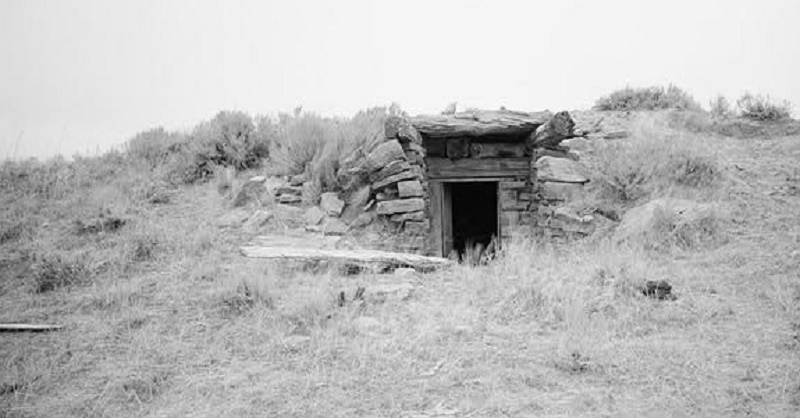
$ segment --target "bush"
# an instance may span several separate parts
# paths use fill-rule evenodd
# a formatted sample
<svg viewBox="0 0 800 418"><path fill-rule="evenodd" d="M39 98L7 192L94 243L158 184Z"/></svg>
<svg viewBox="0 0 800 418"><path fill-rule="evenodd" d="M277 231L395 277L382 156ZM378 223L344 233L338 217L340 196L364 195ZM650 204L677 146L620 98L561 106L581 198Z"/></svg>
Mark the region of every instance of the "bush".
<svg viewBox="0 0 800 418"><path fill-rule="evenodd" d="M763 121L779 121L791 118L792 108L791 103L785 100L779 102L768 96L756 95L747 92L742 97L737 100L737 107L742 117L754 120Z"/></svg>
<svg viewBox="0 0 800 418"><path fill-rule="evenodd" d="M192 140L200 146L199 163L203 164L212 163L223 166L231 166L238 170L243 170L255 167L260 163L261 159L268 156L269 144L269 138L258 135L255 124L250 116L245 113L237 111L224 111L219 113L210 121L202 123L195 128L192 134Z"/></svg>
<svg viewBox="0 0 800 418"><path fill-rule="evenodd" d="M127 157L144 162L150 167L157 167L167 163L169 158L169 154L176 151L186 139L183 135L173 132L168 132L162 127L158 127L138 134L126 142L125 146Z"/></svg>
<svg viewBox="0 0 800 418"><path fill-rule="evenodd" d="M614 92L607 96L601 98L596 101L594 108L598 110L607 111L657 110L664 109L698 110L702 109L697 102L687 93L683 90L673 85L669 85L666 89L662 87L657 86L645 88L634 88L628 87Z"/></svg>
<svg viewBox="0 0 800 418"><path fill-rule="evenodd" d="M709 108L711 113L716 116L725 117L731 116L733 112L732 111L730 102L722 95L718 95L709 101Z"/></svg>

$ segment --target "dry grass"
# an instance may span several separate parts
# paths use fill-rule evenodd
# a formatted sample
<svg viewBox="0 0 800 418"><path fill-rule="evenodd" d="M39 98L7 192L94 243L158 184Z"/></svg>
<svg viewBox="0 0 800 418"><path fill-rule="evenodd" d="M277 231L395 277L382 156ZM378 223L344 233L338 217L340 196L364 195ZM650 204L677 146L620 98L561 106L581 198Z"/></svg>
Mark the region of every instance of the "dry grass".
<svg viewBox="0 0 800 418"><path fill-rule="evenodd" d="M599 188L599 198L620 204L634 203L649 198L680 192L687 189L693 192L700 190L713 190L718 188L722 170L721 166L722 160L711 139L685 131L670 128L659 114L642 114L636 120L631 128L632 134L630 139L612 141L599 144L588 160L597 175L595 181Z"/></svg>
<svg viewBox="0 0 800 418"><path fill-rule="evenodd" d="M720 205L725 211L715 219L731 240L709 248L689 240L652 251L639 241L620 246L601 241L561 246L522 241L506 247L492 263L421 276L340 275L338 266L307 267L240 258L235 249L255 233L244 229L216 227L216 220L228 211L229 202L214 183L180 187L167 203L153 204L93 161L69 169L89 177L44 188L15 188L1 196L5 218L26 226L24 232L0 243L0 321L60 323L67 326L61 333L3 335L0 353L0 412L5 416L413 416L725 416L797 416L800 406L798 347L800 343L800 255L792 255L800 241L798 196L782 193L800 155L798 138L749 141L719 139L708 154L701 153L704 137L675 138L662 131L657 137L700 147L685 150L671 143L650 145L674 155L643 184L648 194L684 194ZM58 254L67 262L80 259L88 274L42 294L32 291L36 260ZM115 232L76 235L73 220L107 208L131 221ZM406 301L353 302L356 288L401 281L414 285L413 295ZM645 280L668 279L678 300L656 301L644 297L639 289ZM710 154L715 175L713 182L685 182L695 172L674 161L694 161ZM347 302L340 308L337 296L344 290ZM663 186L661 176L668 176L671 187Z"/></svg>

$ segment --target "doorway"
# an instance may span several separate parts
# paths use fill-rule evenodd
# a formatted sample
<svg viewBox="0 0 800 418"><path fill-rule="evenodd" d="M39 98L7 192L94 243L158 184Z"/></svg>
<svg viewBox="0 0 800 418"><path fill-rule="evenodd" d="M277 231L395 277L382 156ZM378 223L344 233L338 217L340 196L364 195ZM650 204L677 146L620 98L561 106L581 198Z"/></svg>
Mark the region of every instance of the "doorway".
<svg viewBox="0 0 800 418"><path fill-rule="evenodd" d="M498 210L498 183L494 181L445 181L437 184L432 191L432 207L440 210L434 210L433 222L437 226L433 229L441 231L439 237L441 244L442 256L449 256L453 251L461 258L466 250L478 244L485 248L491 243L492 239L500 236Z"/></svg>

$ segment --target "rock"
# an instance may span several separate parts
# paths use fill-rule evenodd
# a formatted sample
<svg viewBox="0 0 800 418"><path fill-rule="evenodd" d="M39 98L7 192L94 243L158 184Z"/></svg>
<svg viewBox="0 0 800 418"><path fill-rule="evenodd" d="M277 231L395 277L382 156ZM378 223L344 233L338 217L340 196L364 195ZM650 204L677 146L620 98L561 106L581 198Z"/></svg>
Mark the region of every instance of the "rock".
<svg viewBox="0 0 800 418"><path fill-rule="evenodd" d="M529 143L536 147L549 147L557 145L562 141L574 136L574 131L575 123L568 112L563 111L557 113L545 123L539 126L529 139Z"/></svg>
<svg viewBox="0 0 800 418"><path fill-rule="evenodd" d="M368 185L366 185L361 187L357 190L349 195L347 199L347 205L356 208L361 208L369 202L371 193L371 187Z"/></svg>
<svg viewBox="0 0 800 418"><path fill-rule="evenodd" d="M423 190L422 185L419 180L414 180L410 181L406 181L398 182L398 188L400 198L413 197L419 197L423 196Z"/></svg>
<svg viewBox="0 0 800 418"><path fill-rule="evenodd" d="M560 207L555 209L549 216L540 220L540 226L546 226L550 228L561 230L567 232L572 232L586 235L591 234L594 230L593 218L591 215L583 216L579 216L570 212L567 208Z"/></svg>
<svg viewBox="0 0 800 418"><path fill-rule="evenodd" d="M305 346L310 342L310 337L306 336L298 335L294 335L284 338L283 343L286 349L293 351L297 351L301 349Z"/></svg>
<svg viewBox="0 0 800 418"><path fill-rule="evenodd" d="M379 182L391 176L411 169L411 165L406 161L397 160L391 162L386 166L382 168L378 171L373 173L369 176L372 183Z"/></svg>
<svg viewBox="0 0 800 418"><path fill-rule="evenodd" d="M349 229L348 225L347 225L338 218L327 218L325 222L323 227L323 231L324 235L334 235L338 236L346 234Z"/></svg>
<svg viewBox="0 0 800 418"><path fill-rule="evenodd" d="M240 226L248 219L250 215L248 211L243 209L238 209L226 213L219 217L216 222L217 226L221 228L225 228L236 227Z"/></svg>
<svg viewBox="0 0 800 418"><path fill-rule="evenodd" d="M313 206L306 210L304 216L304 220L306 224L311 226L318 225L322 220L326 216L320 208L316 206Z"/></svg>
<svg viewBox="0 0 800 418"><path fill-rule="evenodd" d="M388 177L380 181L374 182L372 186L374 190L379 190L386 187L405 180L410 180L417 179L421 178L417 170L411 169Z"/></svg>
<svg viewBox="0 0 800 418"><path fill-rule="evenodd" d="M419 133L407 119L399 116L390 116L386 118L384 126L385 136L390 139L397 139L403 143L413 143L420 144L422 143L422 139Z"/></svg>
<svg viewBox="0 0 800 418"><path fill-rule="evenodd" d="M394 270L394 275L399 277L416 276L417 274L416 270L412 268L398 268Z"/></svg>
<svg viewBox="0 0 800 418"><path fill-rule="evenodd" d="M350 227L353 228L362 228L372 223L374 219L374 214L369 212L365 212L360 214L351 222Z"/></svg>
<svg viewBox="0 0 800 418"><path fill-rule="evenodd" d="M549 156L545 156L536 161L535 165L537 170L537 178L541 181L545 181L567 183L586 183L590 180L581 173L582 169L579 163L568 159L556 158Z"/></svg>
<svg viewBox="0 0 800 418"><path fill-rule="evenodd" d="M567 202L575 200L577 198L581 197L584 191L584 185L579 183L540 182L539 187L542 198L546 200Z"/></svg>
<svg viewBox="0 0 800 418"><path fill-rule="evenodd" d="M405 155L401 146L397 140L391 140L380 144L374 148L372 152L367 155L366 160L366 166L371 171L376 171L381 169L393 161L405 159Z"/></svg>
<svg viewBox="0 0 800 418"><path fill-rule="evenodd" d="M383 191L376 194L376 200L380 202L380 201L393 200L398 199L399 195L398 191L393 188L387 188L383 190Z"/></svg>
<svg viewBox="0 0 800 418"><path fill-rule="evenodd" d="M278 197L278 202L284 204L295 204L300 203L302 200L301 196L288 194L283 194Z"/></svg>
<svg viewBox="0 0 800 418"><path fill-rule="evenodd" d="M416 212L411 212L399 214L392 215L390 219L393 222L399 222L397 223L408 221L422 221L426 219L424 211L414 211Z"/></svg>
<svg viewBox="0 0 800 418"><path fill-rule="evenodd" d="M307 174L305 173L300 173L302 174L298 174L291 177L289 182L290 186L300 186L304 183L309 180Z"/></svg>
<svg viewBox="0 0 800 418"><path fill-rule="evenodd" d="M271 212L263 210L258 210L249 217L244 223L244 228L251 231L256 231L267 223L273 218L273 214Z"/></svg>
<svg viewBox="0 0 800 418"><path fill-rule="evenodd" d="M591 151L592 147L590 141L585 138L577 137L566 140L561 143L561 146L568 148L570 151L574 152L576 151L581 153Z"/></svg>
<svg viewBox="0 0 800 418"><path fill-rule="evenodd" d="M301 199L303 203L310 206L315 205L319 202L320 194L320 190L321 186L317 183L313 181L306 181L301 187L302 192L301 195Z"/></svg>
<svg viewBox="0 0 800 418"><path fill-rule="evenodd" d="M408 199L402 199L379 202L377 206L377 213L380 215L392 215L390 214L420 211L424 209L424 200L421 198L412 198Z"/></svg>
<svg viewBox="0 0 800 418"><path fill-rule="evenodd" d="M543 148L537 150L537 156L543 157L548 156L556 158L567 159L575 161L579 161L579 155L569 150L563 149L551 149Z"/></svg>
<svg viewBox="0 0 800 418"><path fill-rule="evenodd" d="M345 203L339 198L337 193L331 192L327 192L321 194L320 206L324 213L329 216L335 217L339 217L344 209Z"/></svg>
<svg viewBox="0 0 800 418"><path fill-rule="evenodd" d="M263 184L266 178L262 176L258 176L250 179L242 185L233 202L233 207L241 207L253 201L260 201L263 197L266 191L266 190Z"/></svg>
<svg viewBox="0 0 800 418"><path fill-rule="evenodd" d="M368 302L377 303L383 303L389 301L403 301L409 299L413 294L415 287L408 283L400 283L398 284L378 284L366 287L365 298Z"/></svg>
<svg viewBox="0 0 800 418"><path fill-rule="evenodd" d="M672 287L666 280L650 281L648 280L645 285L642 289L642 293L646 296L653 299L662 300L674 300L677 298L672 293Z"/></svg>
<svg viewBox="0 0 800 418"><path fill-rule="evenodd" d="M303 191L302 187L296 186L287 186L283 185L285 186L278 187L276 191L277 196L278 195L290 195L301 196L303 192Z"/></svg>
<svg viewBox="0 0 800 418"><path fill-rule="evenodd" d="M430 225L428 219L423 221L408 221L405 223L404 232L415 235L422 235L427 233L430 229Z"/></svg>
<svg viewBox="0 0 800 418"><path fill-rule="evenodd" d="M711 223L715 219L714 206L706 204L702 204L689 200L666 198L660 198L631 209L622 216L622 220L614 234L614 241L621 242L636 239L644 239L648 241L662 242L670 237L665 235L679 236L684 232L688 232L687 236L697 240L704 237L697 233L708 234L713 234L713 227Z"/></svg>

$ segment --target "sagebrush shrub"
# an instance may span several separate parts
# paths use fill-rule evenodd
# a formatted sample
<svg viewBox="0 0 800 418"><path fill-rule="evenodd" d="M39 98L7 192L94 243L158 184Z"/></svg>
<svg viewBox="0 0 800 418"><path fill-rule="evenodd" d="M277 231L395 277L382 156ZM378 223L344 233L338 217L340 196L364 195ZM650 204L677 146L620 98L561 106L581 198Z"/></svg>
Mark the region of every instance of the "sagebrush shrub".
<svg viewBox="0 0 800 418"><path fill-rule="evenodd" d="M126 152L131 159L144 161L150 167L156 167L167 163L169 158L170 153L177 151L180 147L180 144L186 140L184 136L175 132L167 132L163 127L160 127L139 133L125 143Z"/></svg>
<svg viewBox="0 0 800 418"><path fill-rule="evenodd" d="M737 100L737 106L741 116L750 119L762 121L777 121L791 119L792 108L791 103L785 100L779 101L768 96L756 95L747 92Z"/></svg>
<svg viewBox="0 0 800 418"><path fill-rule="evenodd" d="M691 95L678 87L670 84L666 89L664 87L656 86L644 88L637 88L625 87L597 100L594 107L598 110L611 111L651 110L668 109L695 110L700 110L701 108Z"/></svg>

